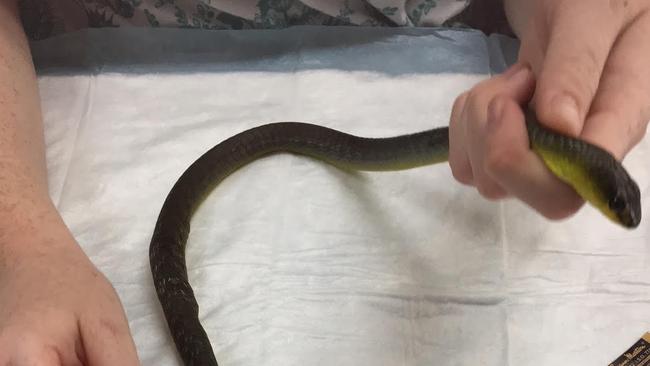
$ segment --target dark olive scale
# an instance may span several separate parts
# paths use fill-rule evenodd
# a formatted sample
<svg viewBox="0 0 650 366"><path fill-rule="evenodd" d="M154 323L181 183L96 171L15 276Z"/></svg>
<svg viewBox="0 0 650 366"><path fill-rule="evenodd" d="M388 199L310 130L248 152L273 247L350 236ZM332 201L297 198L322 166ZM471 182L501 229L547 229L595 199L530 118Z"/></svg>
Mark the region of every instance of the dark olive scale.
<svg viewBox="0 0 650 366"><path fill-rule="evenodd" d="M176 346L186 366L197 365L217 365L209 340L199 321L198 306L192 289L188 281L185 257L185 247L189 233L191 216L205 196L221 181L240 167L265 155L277 152L287 152L310 156L323 160L345 169L366 170L390 170L405 169L447 160L448 134L446 129L431 130L414 134L388 138L362 138L319 126L301 123L283 122L253 128L228 139L208 151L191 165L174 185L163 205L156 224L150 246L150 263L156 290Z"/></svg>
<svg viewBox="0 0 650 366"><path fill-rule="evenodd" d="M607 201L606 204L614 213L618 222L627 228L633 228L639 225L641 218L640 190L637 185L620 162L604 149L580 139L576 139L557 133L539 124L532 110L527 110L526 115L526 124L531 145L541 147L547 150L561 152L564 158L579 166L586 171L598 192ZM574 186L578 192L580 187ZM571 181L566 183L574 185Z"/></svg>
<svg viewBox="0 0 650 366"><path fill-rule="evenodd" d="M261 126L245 131L222 142L208 151L188 167L171 189L161 209L150 244L150 264L156 291L174 342L185 366L216 366L217 362L207 335L199 320L199 307L188 279L185 257L185 249L190 229L190 221L193 214L206 195L220 182L237 169L265 155L280 152L286 152L309 156L327 162L343 169L385 171L405 169L446 161L448 157L449 144L448 128L444 127L407 135L385 138L363 138L316 125L293 122L283 122ZM595 177L609 191L617 189L631 191L637 190L636 202L630 203L640 207L637 187L624 170L611 156L576 140L561 137L538 127L532 120L527 124L531 140L562 152L571 159L584 159L594 172ZM620 197L624 204L628 204L628 195ZM634 186L623 188L616 184Z"/></svg>

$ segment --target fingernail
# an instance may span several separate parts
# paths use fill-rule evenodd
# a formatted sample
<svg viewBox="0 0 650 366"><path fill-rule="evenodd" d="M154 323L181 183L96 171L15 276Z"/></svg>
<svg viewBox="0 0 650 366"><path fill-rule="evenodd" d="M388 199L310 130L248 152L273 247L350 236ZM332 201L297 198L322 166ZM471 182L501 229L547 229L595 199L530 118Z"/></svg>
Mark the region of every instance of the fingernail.
<svg viewBox="0 0 650 366"><path fill-rule="evenodd" d="M503 112L503 107L504 103L501 98L497 97L490 102L488 106L488 114L486 130L487 133L492 133L498 130L503 120L502 116Z"/></svg>
<svg viewBox="0 0 650 366"><path fill-rule="evenodd" d="M580 116L576 100L572 97L564 93L563 93L553 97L551 105L556 112L559 120L558 122L565 124L568 130L567 132L576 135L580 133Z"/></svg>

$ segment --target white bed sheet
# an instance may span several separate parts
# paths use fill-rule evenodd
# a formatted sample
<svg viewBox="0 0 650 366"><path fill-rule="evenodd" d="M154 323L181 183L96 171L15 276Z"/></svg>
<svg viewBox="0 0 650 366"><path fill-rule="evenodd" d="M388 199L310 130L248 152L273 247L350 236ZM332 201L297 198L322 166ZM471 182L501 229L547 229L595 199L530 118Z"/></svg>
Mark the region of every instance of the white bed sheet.
<svg viewBox="0 0 650 366"><path fill-rule="evenodd" d="M607 365L650 328L650 243L647 218L634 232L617 228L589 207L563 223L549 223L518 202L490 203L471 190L455 183L446 164L401 172L349 174L310 159L278 154L251 164L227 180L207 199L193 220L187 255L190 278L200 303L202 320L222 365L545 365ZM45 120L51 195L81 245L116 288L124 304L143 365L180 365L153 290L147 257L149 240L160 206L175 179L200 154L223 139L252 126L280 120L309 121L364 136L387 136L446 125L454 97L483 78L502 70L517 50L513 40L460 30L380 30L295 28L284 31L210 32L129 29L81 32L34 44ZM647 137L624 162L642 189L644 211L649 212L650 148Z"/></svg>

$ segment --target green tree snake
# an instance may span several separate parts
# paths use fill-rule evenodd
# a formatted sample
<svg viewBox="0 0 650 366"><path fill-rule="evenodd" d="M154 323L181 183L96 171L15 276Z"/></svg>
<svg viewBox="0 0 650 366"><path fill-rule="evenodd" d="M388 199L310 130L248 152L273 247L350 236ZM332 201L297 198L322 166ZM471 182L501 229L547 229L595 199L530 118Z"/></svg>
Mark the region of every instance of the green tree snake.
<svg viewBox="0 0 650 366"><path fill-rule="evenodd" d="M215 186L237 169L263 156L274 153L285 152L308 156L345 169L372 171L388 171L405 169L443 162L448 159L448 127L443 127L412 134L383 138L363 138L312 124L293 122L280 122L252 128L223 141L205 153L187 168L171 189L161 209L150 244L150 265L157 294L178 352L186 366L216 366L217 362L207 335L199 321L199 307L188 279L185 257L185 249L190 229L190 220L197 207ZM641 219L640 190L621 164L605 150L581 140L558 134L539 125L532 111L527 110L526 123L531 149L537 153L553 173L574 188L576 192L614 222L628 228L637 228Z"/></svg>

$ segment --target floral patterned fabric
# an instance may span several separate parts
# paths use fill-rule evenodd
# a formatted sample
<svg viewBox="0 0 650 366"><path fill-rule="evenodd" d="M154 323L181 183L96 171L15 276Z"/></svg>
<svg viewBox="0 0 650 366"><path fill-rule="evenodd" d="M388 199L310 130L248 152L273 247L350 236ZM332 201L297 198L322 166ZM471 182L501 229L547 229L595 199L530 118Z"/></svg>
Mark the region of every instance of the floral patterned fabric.
<svg viewBox="0 0 650 366"><path fill-rule="evenodd" d="M25 30L30 38L36 40L79 29L91 27L146 26L155 27L170 27L218 29L282 28L294 25L353 25L376 26L441 26L465 8L470 0L247 0L20 0L21 16Z"/></svg>

